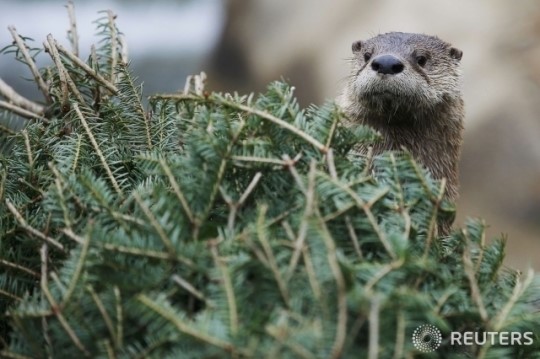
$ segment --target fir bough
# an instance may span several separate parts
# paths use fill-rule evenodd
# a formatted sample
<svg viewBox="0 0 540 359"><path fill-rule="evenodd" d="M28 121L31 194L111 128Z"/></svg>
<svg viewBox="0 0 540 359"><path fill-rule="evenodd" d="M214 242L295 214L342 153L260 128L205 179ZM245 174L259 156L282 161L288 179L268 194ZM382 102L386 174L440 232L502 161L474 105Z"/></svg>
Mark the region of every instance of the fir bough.
<svg viewBox="0 0 540 359"><path fill-rule="evenodd" d="M533 331L535 344L526 346L489 345L457 348L446 339L429 357L522 358L535 357L540 349L540 317L533 306L540 292L532 273L523 275L503 267L505 240L486 243L483 222L471 221L448 238L436 238L436 221L453 214L453 206L443 200L444 184L435 180L406 153L390 153L371 159L348 154L355 143L376 141L377 135L367 128L345 128L340 124L341 114L333 103L302 109L295 100L292 87L282 82L272 83L265 94L245 96L204 92L204 76L191 77L183 93L152 96L146 109L138 83L129 71L119 34L111 12L97 22L101 46L87 61L79 60L71 32L73 50L67 50L49 36L45 47L53 61L50 67L39 70L46 104L32 114L8 110L2 119L27 116L25 129L14 134L0 127L10 144L0 156L0 356L15 358L69 358L84 357L133 358L402 358L422 355L411 343L412 331L426 322L437 326L447 339L450 331ZM32 68L33 59L22 58Z"/></svg>

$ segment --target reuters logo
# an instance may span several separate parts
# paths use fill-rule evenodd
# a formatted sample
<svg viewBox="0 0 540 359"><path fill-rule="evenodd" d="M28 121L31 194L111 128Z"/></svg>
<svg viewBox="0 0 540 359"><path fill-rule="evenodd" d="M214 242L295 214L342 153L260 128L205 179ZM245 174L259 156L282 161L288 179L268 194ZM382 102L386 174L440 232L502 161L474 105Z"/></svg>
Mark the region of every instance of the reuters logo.
<svg viewBox="0 0 540 359"><path fill-rule="evenodd" d="M442 335L439 329L431 324L425 324L421 325L414 330L412 337L412 341L415 348L422 352L427 353L435 351L441 345L442 341Z"/></svg>

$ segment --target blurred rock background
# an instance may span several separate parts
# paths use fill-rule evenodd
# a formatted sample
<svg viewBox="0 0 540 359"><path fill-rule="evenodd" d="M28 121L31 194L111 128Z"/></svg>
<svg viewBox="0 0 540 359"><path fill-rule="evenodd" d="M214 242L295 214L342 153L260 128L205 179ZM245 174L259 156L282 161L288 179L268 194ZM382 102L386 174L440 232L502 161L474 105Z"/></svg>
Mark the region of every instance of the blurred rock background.
<svg viewBox="0 0 540 359"><path fill-rule="evenodd" d="M489 226L488 238L507 234L509 254L506 264L520 269L533 268L540 270L540 5L536 0L512 2L502 0L457 0L445 2L422 0L294 0L252 0L88 1L75 2L83 57L95 40L93 22L98 16L98 10L111 9L118 15L118 26L126 36L134 71L144 83L144 93L169 92L182 88L186 75L204 70L209 73L209 89L241 92L262 91L268 82L282 77L294 84L302 105L317 104L337 96L347 75L351 43L355 40L368 38L380 32L399 31L435 34L463 50L464 93L467 109L465 140L461 165L461 198L458 204L458 225L468 217L483 217ZM2 0L0 21L0 47L12 42L6 26L15 25L20 34L34 38L38 47L50 32L58 39L65 39L68 22L63 0L33 1ZM0 56L0 77L30 98L38 98L38 93L24 77L30 77L25 67L8 56ZM44 62L51 61L45 56L41 56Z"/></svg>

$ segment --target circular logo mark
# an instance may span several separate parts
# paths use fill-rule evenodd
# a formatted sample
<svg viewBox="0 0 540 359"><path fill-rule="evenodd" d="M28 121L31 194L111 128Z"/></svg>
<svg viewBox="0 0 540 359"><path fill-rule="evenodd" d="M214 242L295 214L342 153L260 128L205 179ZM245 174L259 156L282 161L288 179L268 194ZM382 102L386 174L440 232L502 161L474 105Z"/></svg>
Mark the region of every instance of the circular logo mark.
<svg viewBox="0 0 540 359"><path fill-rule="evenodd" d="M442 343L442 335L439 329L431 324L425 324L421 325L414 330L412 337L412 341L415 348L422 352L427 353L435 351Z"/></svg>

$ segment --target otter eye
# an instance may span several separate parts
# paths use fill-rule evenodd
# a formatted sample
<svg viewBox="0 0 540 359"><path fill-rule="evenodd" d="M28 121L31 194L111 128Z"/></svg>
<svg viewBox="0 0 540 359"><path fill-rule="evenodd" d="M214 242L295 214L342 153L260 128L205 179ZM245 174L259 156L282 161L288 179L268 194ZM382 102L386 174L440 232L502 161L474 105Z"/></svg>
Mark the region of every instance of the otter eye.
<svg viewBox="0 0 540 359"><path fill-rule="evenodd" d="M427 61L427 57L422 55L418 55L417 57L416 55L416 61L419 66L424 67L426 65Z"/></svg>
<svg viewBox="0 0 540 359"><path fill-rule="evenodd" d="M369 61L372 56L372 54L368 52L364 53L364 59L366 62Z"/></svg>

